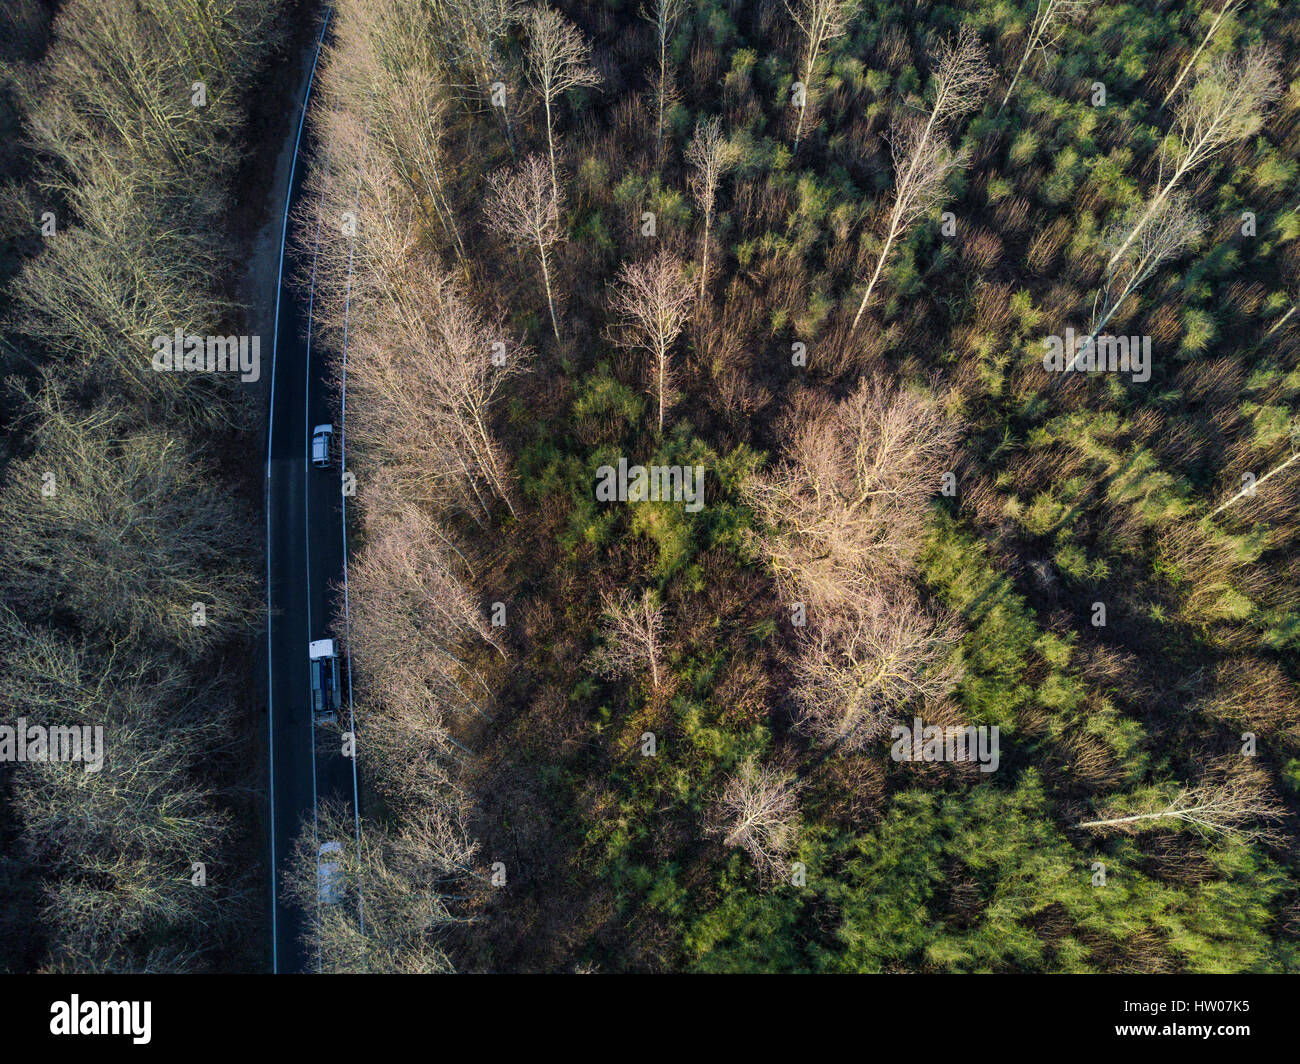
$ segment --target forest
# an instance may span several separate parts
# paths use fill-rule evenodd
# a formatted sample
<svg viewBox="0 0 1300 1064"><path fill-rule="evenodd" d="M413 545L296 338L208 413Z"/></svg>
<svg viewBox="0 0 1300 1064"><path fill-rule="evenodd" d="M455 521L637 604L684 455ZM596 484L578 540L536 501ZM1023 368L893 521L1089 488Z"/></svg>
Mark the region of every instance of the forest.
<svg viewBox="0 0 1300 1064"><path fill-rule="evenodd" d="M241 333L234 199L255 77L285 39L288 10L260 0L215 5L173 0L68 0L56 6L21 0L0 8L0 115L4 181L0 194L4 435L0 450L0 654L0 725L24 721L104 729L105 755L101 770L88 774L76 763L0 762L0 972L177 972L261 966L264 880L257 812L264 771L252 735L258 677L246 666L262 625L258 546L243 533L261 506L239 454L258 445L261 412L234 376L154 373L152 341L178 329Z"/></svg>
<svg viewBox="0 0 1300 1064"><path fill-rule="evenodd" d="M208 322L238 334L248 312L238 282L249 226L238 197L266 151L261 80L328 16L307 125L313 148L290 239L330 366L356 492L349 508L348 616L333 625L353 667L361 825L340 854L346 904L317 905L319 841L351 838L351 810L327 807L303 827L289 881L320 969L333 972L1231 973L1300 971L1300 70L1300 8L1273 0L336 0L332 3L167 0L25 1L7 10L0 66L4 441L0 456L0 717L105 725L109 755L93 777L68 764L0 764L0 971L256 971L266 922L256 643L265 626L259 541L258 447L265 412L233 378L151 372L149 338Z"/></svg>

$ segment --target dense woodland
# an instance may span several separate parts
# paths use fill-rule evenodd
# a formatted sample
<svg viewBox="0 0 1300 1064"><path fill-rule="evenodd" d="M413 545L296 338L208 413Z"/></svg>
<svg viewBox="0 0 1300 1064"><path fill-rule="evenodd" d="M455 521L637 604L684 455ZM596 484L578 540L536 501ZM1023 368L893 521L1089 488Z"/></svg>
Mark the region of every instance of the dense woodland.
<svg viewBox="0 0 1300 1064"><path fill-rule="evenodd" d="M337 5L317 131L316 197L300 222L340 352L346 327L348 430L360 506L352 630L372 828L385 840L357 859L356 878L446 884L447 905L374 914L372 948L402 938L400 965L478 970L1223 971L1292 969L1296 962L1297 624L1295 303L1299 86L1289 65L1300 21L1278 5L1034 4L654 3L551 6L354 0ZM889 756L890 724L912 718L1001 728L1001 765L895 763ZM1043 337L1069 329L1151 336L1150 380L1043 370ZM599 502L596 470L619 460L705 468L705 505ZM335 912L321 942L341 968L358 963L354 922Z"/></svg>
<svg viewBox="0 0 1300 1064"><path fill-rule="evenodd" d="M312 112L313 159L294 240L346 401L346 467L356 473L346 638L354 670L364 830L343 857L350 904L319 907L310 940L328 971L1277 972L1300 968L1300 550L1300 71L1300 9L1272 2L664 0L529 5L508 0L343 0L333 5ZM26 939L9 967L238 968L233 938L258 924L255 803L258 778L230 731L260 678L210 665L248 645L258 626L256 549L217 531L254 513L220 457L230 440L256 434L256 411L207 384L146 382L147 337L230 303L220 230L236 174L216 157L248 139L244 78L279 40L269 4L232 5L218 27L208 6L67 0L51 33L30 11L29 53L8 55L1 120L27 138L4 202L10 437L0 491L6 715L108 715L140 748L95 789L46 765L3 769L0 893ZM913 721L1000 729L999 766L892 759L891 727ZM1066 334L1150 336L1150 375L1048 371L1045 339ZM620 463L704 468L703 506L598 499L598 469ZM197 120L157 79L175 63L208 69L226 107ZM245 870L194 901L187 857L199 844ZM201 586L220 622L195 630L174 614ZM69 218L55 241L25 235L48 201ZM305 831L293 888L313 898L315 838ZM39 485L50 468L71 486L50 504Z"/></svg>
<svg viewBox="0 0 1300 1064"><path fill-rule="evenodd" d="M21 0L0 8L0 105L6 182L0 192L4 442L0 457L0 655L4 662L0 721L101 726L108 751L102 771L87 774L79 764L0 764L0 971L186 971L261 967L264 914L263 761L256 738L256 641L264 623L260 550L245 532L257 523L260 496L247 479L259 451L261 413L235 377L153 372L151 339L174 331L243 333L232 191L241 180L249 95L288 27L276 2L244 0L218 5L161 0L66 0L57 6ZM203 106L193 104L196 82L206 89Z"/></svg>

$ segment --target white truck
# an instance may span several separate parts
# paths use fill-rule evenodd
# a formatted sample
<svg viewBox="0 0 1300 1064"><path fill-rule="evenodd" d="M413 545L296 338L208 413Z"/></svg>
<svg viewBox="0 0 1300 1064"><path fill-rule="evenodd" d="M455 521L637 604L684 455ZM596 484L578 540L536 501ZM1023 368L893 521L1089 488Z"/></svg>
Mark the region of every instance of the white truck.
<svg viewBox="0 0 1300 1064"><path fill-rule="evenodd" d="M333 639L319 639L309 643L309 655L311 674L312 708L313 720L317 723L334 723L341 703L338 663Z"/></svg>
<svg viewBox="0 0 1300 1064"><path fill-rule="evenodd" d="M345 885L341 857L343 848L341 842L331 841L320 845L318 853L318 900L323 905L333 905L343 900Z"/></svg>

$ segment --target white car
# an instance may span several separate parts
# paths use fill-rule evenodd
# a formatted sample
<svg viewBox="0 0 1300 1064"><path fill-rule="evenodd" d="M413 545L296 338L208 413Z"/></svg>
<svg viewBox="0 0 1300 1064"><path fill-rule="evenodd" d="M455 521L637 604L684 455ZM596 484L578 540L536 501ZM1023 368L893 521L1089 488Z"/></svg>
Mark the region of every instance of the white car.
<svg viewBox="0 0 1300 1064"><path fill-rule="evenodd" d="M334 856L342 853L342 842L332 841L321 844L318 853L318 897L321 904L332 905L342 901L344 896L344 877L340 859Z"/></svg>
<svg viewBox="0 0 1300 1064"><path fill-rule="evenodd" d="M332 446L333 428L331 424L321 424L314 427L313 431L311 452L313 465L320 468L326 468L330 466L332 458Z"/></svg>

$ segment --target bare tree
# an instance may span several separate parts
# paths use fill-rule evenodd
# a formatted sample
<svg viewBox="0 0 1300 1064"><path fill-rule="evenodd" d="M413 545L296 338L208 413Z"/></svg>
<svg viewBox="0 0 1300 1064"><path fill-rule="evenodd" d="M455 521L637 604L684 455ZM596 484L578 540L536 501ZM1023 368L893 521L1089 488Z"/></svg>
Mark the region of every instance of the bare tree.
<svg viewBox="0 0 1300 1064"><path fill-rule="evenodd" d="M347 336L348 398L363 415L349 421L348 441L360 459L389 469L410 496L437 509L460 507L480 521L489 513L493 494L513 509L511 477L491 425L493 403L504 383L527 367L532 353L506 333L501 322L482 315L441 265L421 235L417 197L358 115L331 111L323 128L331 147L328 167L316 169L299 236L314 270L313 326L339 352Z"/></svg>
<svg viewBox="0 0 1300 1064"><path fill-rule="evenodd" d="M50 727L49 761L29 745L27 759L3 766L4 853L0 862L7 913L0 934L9 962L75 973L197 970L235 953L258 904L256 878L240 865L236 786L249 749L240 738L236 669L224 667L246 652L258 615L248 500L217 459L247 442L251 409L235 374L153 372L150 343L173 334L245 333L228 292L242 241L229 239L233 159L248 140L246 96L286 23L281 4L249 0L67 0L57 5L6 4L0 22L5 39L5 201L7 237L29 231L38 211L57 212L57 233L6 256L3 359L23 358L23 377L6 396L5 457L0 501L0 658L5 662L0 719ZM223 871L198 890L190 880L195 861ZM29 166L11 172L20 142ZM32 933L15 942L9 935L20 923ZM206 107L190 95L201 81ZM41 27L30 41L13 36Z"/></svg>
<svg viewBox="0 0 1300 1064"><path fill-rule="evenodd" d="M782 876L784 863L796 846L799 816L796 781L790 774L759 763L751 756L728 778L710 812L707 830L729 847L738 847L746 853L763 879L773 880Z"/></svg>
<svg viewBox="0 0 1300 1064"><path fill-rule="evenodd" d="M661 684L663 611L650 590L646 588L638 600L626 593L618 597L607 596L602 600L604 632L602 644L593 657L594 664L603 674L613 677L633 675L645 668L649 669L652 689L657 690Z"/></svg>
<svg viewBox="0 0 1300 1064"><path fill-rule="evenodd" d="M677 257L665 249L646 262L623 265L610 302L622 328L618 338L623 345L644 348L651 356L654 384L652 392L657 398L659 432L663 430L664 417L672 389L671 348L688 319L695 292Z"/></svg>
<svg viewBox="0 0 1300 1064"><path fill-rule="evenodd" d="M529 12L529 42L527 54L527 73L530 81L544 101L553 195L558 202L559 197L554 142L552 107L554 100L570 89L600 84L601 78L590 66L590 46L576 27L552 8L538 5Z"/></svg>
<svg viewBox="0 0 1300 1064"><path fill-rule="evenodd" d="M492 699L490 664L506 657L470 588L471 566L447 533L406 496L388 470L380 468L366 474L366 490L360 497L363 520L361 548L349 566L349 615L335 619L335 629L347 642L355 680L354 714L357 727L365 730L369 779L390 810L418 811L454 792L458 764L468 752L451 732L461 732L475 718L489 722Z"/></svg>
<svg viewBox="0 0 1300 1064"><path fill-rule="evenodd" d="M110 189L128 183L137 203L193 230L193 243L201 246L204 227L219 223L228 195L220 161L241 115L240 94L253 76L262 49L275 37L276 9L256 0L233 0L219 5L171 4L153 0L136 4L75 0L61 6L55 30L55 44L31 77L17 83L31 110L28 128L40 151L58 159L60 165L43 169L42 181L66 196L73 216L82 218L84 208ZM205 82L207 106L191 107L187 86L196 78Z"/></svg>
<svg viewBox="0 0 1300 1064"><path fill-rule="evenodd" d="M943 194L948 176L967 162L964 154L954 154L944 142L924 136L924 127L916 119L904 119L890 131L891 152L898 181L889 215L884 242L852 324L853 330L857 327L895 243L919 220L935 208Z"/></svg>
<svg viewBox="0 0 1300 1064"><path fill-rule="evenodd" d="M658 79L656 95L657 120L656 165L661 161L663 135L666 105L672 91L668 76L668 65L667 46L686 7L686 0L650 0L649 6L642 9L642 16L655 27L658 50Z"/></svg>
<svg viewBox="0 0 1300 1064"><path fill-rule="evenodd" d="M1267 107L1283 92L1276 50L1272 46L1254 45L1236 58L1225 56L1217 58L1183 97L1176 110L1178 147L1163 154L1156 192L1124 240L1120 242L1108 263L1108 269L1113 268L1131 244L1163 209L1166 202L1186 176L1232 144L1254 134L1262 125ZM1162 177L1167 165L1170 176Z"/></svg>
<svg viewBox="0 0 1300 1064"><path fill-rule="evenodd" d="M363 328L354 328L348 346L348 398L367 414L349 423L349 442L365 455L389 466L411 497L438 507L460 507L480 521L490 513L490 497L495 495L513 512L512 476L492 428L492 407L504 383L527 368L532 353L471 305L456 282L418 252L407 252L404 261L382 263L382 283L376 286L390 297L358 308L353 298L353 312L364 311ZM346 312L341 305L323 309L340 320Z"/></svg>
<svg viewBox="0 0 1300 1064"><path fill-rule="evenodd" d="M561 237L560 216L564 202L555 189L547 187L546 162L538 155L527 158L518 171L492 175L485 211L489 227L504 236L517 247L531 247L538 253L555 339L560 340L550 272L549 250Z"/></svg>
<svg viewBox="0 0 1300 1064"><path fill-rule="evenodd" d="M453 971L441 940L449 929L468 920L455 914L453 907L473 884L477 846L469 838L457 806L430 807L417 813L408 812L394 829L370 820L362 823L359 836L350 811L328 802L302 827L285 880L286 892L306 915L303 941L321 972L429 974ZM337 844L337 848L320 853L323 844Z"/></svg>
<svg viewBox="0 0 1300 1064"><path fill-rule="evenodd" d="M185 645L193 653L256 624L257 606L249 573L229 564L232 557L248 559L246 551L228 533L249 519L235 497L216 480L210 464L186 449L181 437L164 429L133 429L124 410L107 404L95 412L83 413L49 387L33 402L35 451L7 466L0 496L0 522L6 549L0 553L0 600L39 615L56 603L77 617L80 631L117 639L125 637ZM202 626L193 624L191 606L202 602L210 616Z"/></svg>
<svg viewBox="0 0 1300 1064"><path fill-rule="evenodd" d="M234 420L240 397L227 376L152 373L147 353L153 337L169 335L177 324L205 322L203 333L218 331L235 309L217 294L211 281L229 268L230 243L213 236L225 232L223 216L229 204L228 173L221 161L238 135L240 74L257 33L268 30L266 6L238 0L178 22L168 4L104 4L79 0L61 6L54 42L44 61L10 82L25 106L32 157L49 162L39 167L39 182L50 202L62 202L59 237L27 261L9 291L13 328L47 351L62 380L72 379L89 393L117 393L134 407L153 406L157 414L210 424ZM205 76L209 107L194 108L180 85Z"/></svg>
<svg viewBox="0 0 1300 1064"><path fill-rule="evenodd" d="M1293 304L1269 329L1264 336L1270 336L1285 324L1293 315L1297 309L1297 305Z"/></svg>
<svg viewBox="0 0 1300 1064"><path fill-rule="evenodd" d="M1095 340L1126 300L1146 282L1158 267L1176 256L1198 239L1205 229L1204 219L1192 208L1188 199L1179 193L1164 201L1154 213L1147 211L1149 218L1135 243L1124 238L1126 227L1120 226L1111 232L1111 243L1125 243L1126 249L1123 260L1113 260L1104 284L1094 299L1090 340ZM1077 352L1067 369L1072 369L1079 356Z"/></svg>
<svg viewBox="0 0 1300 1064"><path fill-rule="evenodd" d="M1245 0L1224 0L1206 32L1201 42L1187 62L1181 69L1171 88L1161 102L1160 111L1164 108L1175 95L1189 72L1193 69L1203 51L1225 18L1233 14L1244 5Z"/></svg>
<svg viewBox="0 0 1300 1064"><path fill-rule="evenodd" d="M1028 32L1024 51L998 110L999 117L1005 108L1027 64L1035 53L1045 56L1058 44L1069 23L1082 17L1095 0L1036 0L1035 13Z"/></svg>
<svg viewBox="0 0 1300 1064"><path fill-rule="evenodd" d="M447 186L448 163L443 145L446 124L445 107L441 102L440 84L433 76L412 70L399 79L388 79L384 94L385 106L376 108L370 116L371 129L386 141L392 163L414 194L416 205L427 216L424 201L431 203L462 262L467 256Z"/></svg>
<svg viewBox="0 0 1300 1064"><path fill-rule="evenodd" d="M769 561L782 592L790 601L806 600L814 607L828 611L857 608L870 601L881 585L895 582L916 554L925 518L927 500L939 488L941 472L950 464L959 429L934 396L868 380L840 404L806 416L795 429L787 460L768 474L752 477L743 490L764 528L756 537L758 548Z"/></svg>
<svg viewBox="0 0 1300 1064"><path fill-rule="evenodd" d="M686 158L690 171L688 182L691 193L704 216L705 222L698 299L702 303L704 299L707 279L711 225L714 213L717 189L722 175L732 169L738 160L738 151L722 136L721 121L715 117L698 123L694 135L687 148Z"/></svg>
<svg viewBox="0 0 1300 1064"><path fill-rule="evenodd" d="M936 204L948 175L965 161L964 155L951 153L945 142L952 124L978 106L994 76L985 50L974 30L968 26L940 45L931 58L935 69L934 95L929 114L923 124L907 117L895 123L891 133L891 147L895 170L895 189L885 241L851 328L856 329L896 240Z"/></svg>
<svg viewBox="0 0 1300 1064"><path fill-rule="evenodd" d="M1291 422L1291 430L1289 436L1291 454L1276 465L1256 481L1243 488L1209 514L1213 518L1244 498L1257 496L1260 487L1272 477L1283 472L1300 458L1300 417L1294 417Z"/></svg>
<svg viewBox="0 0 1300 1064"><path fill-rule="evenodd" d="M97 183L80 194L97 194L93 215L83 217L27 263L10 288L13 330L47 352L60 377L101 393L115 393L132 406L153 406L160 415L213 429L240 421L240 387L237 374L164 374L152 371L148 354L153 338L170 335L178 323L205 323L201 333L224 332L218 324L231 318L232 307L213 292L209 280L224 270L203 238L211 232L198 222L184 235L165 225L159 232L143 232L139 206L125 190L107 189ZM135 246L136 254L121 255L124 246Z"/></svg>
<svg viewBox="0 0 1300 1064"><path fill-rule="evenodd" d="M996 75L975 29L968 25L962 27L955 36L941 42L932 55L934 95L924 134L924 140L944 129L950 130L955 123L979 106Z"/></svg>
<svg viewBox="0 0 1300 1064"><path fill-rule="evenodd" d="M783 0L788 12L803 36L804 43L803 64L804 105L799 108L794 148L797 154L808 100L811 95L815 65L821 50L827 42L843 35L857 9L857 0L798 0L793 4L788 0Z"/></svg>
<svg viewBox="0 0 1300 1064"><path fill-rule="evenodd" d="M861 748L885 734L899 713L909 707L939 699L950 692L962 674L954 653L962 632L952 618L937 618L925 612L910 593L895 594L888 599L877 592L855 611L832 615L816 625L814 633L806 639L796 662L794 696L800 706L799 727L819 742L828 745L847 744Z"/></svg>
<svg viewBox="0 0 1300 1064"><path fill-rule="evenodd" d="M392 513L367 513L365 545L349 569L349 588L352 601L349 648L352 658L386 697L395 697L396 692L423 692L437 699L440 705L459 711L478 712L489 691L475 668L476 649L491 646L503 659L505 655L464 579L465 564L446 535L414 504L396 501Z"/></svg>
<svg viewBox="0 0 1300 1064"><path fill-rule="evenodd" d="M1275 838L1275 828L1270 824L1286 812L1270 789L1266 775L1246 758L1231 756L1214 763L1199 784L1179 786L1171 798L1168 788L1150 788L1130 803L1137 811L1079 823L1077 827L1101 832L1108 830L1134 834L1146 828L1172 826L1177 823L1189 824L1199 831L1249 839Z"/></svg>
<svg viewBox="0 0 1300 1064"><path fill-rule="evenodd" d="M320 75L320 91L332 107L314 120L323 132L322 167L332 152L341 151L346 158L358 149L346 140L368 139L407 188L417 212L432 226L431 209L461 260L466 254L448 189L450 168L443 143L446 133L448 88L446 69L431 49L427 27L414 14L409 0L377 0L349 5L335 25L330 57ZM365 124L352 131L340 119L344 117Z"/></svg>
<svg viewBox="0 0 1300 1064"><path fill-rule="evenodd" d="M203 769L227 745L236 717L232 687L224 677L201 678L135 640L117 639L103 650L56 630L28 625L0 605L0 651L6 663L6 685L0 696L0 719L102 728L98 769L86 771L93 758L83 745L81 762L27 760L12 767L6 820L47 879L43 915L54 965L77 971L176 969L199 965L231 922L238 922L256 888L237 877L197 891L175 870L219 856L229 843L232 825ZM159 953L147 949L161 937L170 939L170 949Z"/></svg>
<svg viewBox="0 0 1300 1064"><path fill-rule="evenodd" d="M464 54L469 56L479 82L479 94L491 101L494 92L493 85L503 80L502 63L499 51L514 25L524 22L527 17L521 0L460 0L449 6L449 13L454 19ZM502 106L491 105L492 109L500 111L507 142L513 157L515 148L508 103L504 101Z"/></svg>

